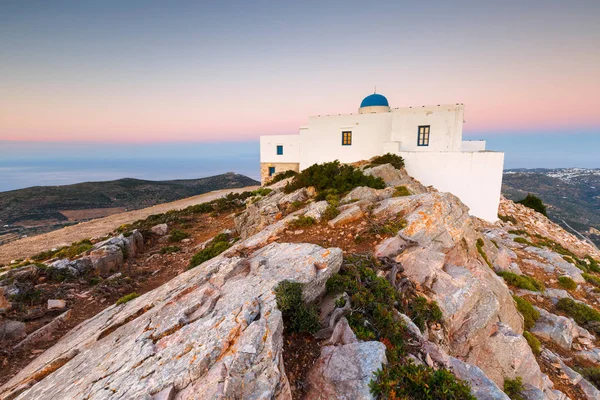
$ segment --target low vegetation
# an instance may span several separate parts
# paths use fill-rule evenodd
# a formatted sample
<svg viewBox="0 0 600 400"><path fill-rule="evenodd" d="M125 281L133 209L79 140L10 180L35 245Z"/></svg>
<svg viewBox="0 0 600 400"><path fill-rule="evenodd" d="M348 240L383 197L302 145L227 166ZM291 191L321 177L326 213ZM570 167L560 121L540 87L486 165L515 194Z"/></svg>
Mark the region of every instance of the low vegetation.
<svg viewBox="0 0 600 400"><path fill-rule="evenodd" d="M391 164L394 168L399 169L403 168L405 165L404 159L400 156L390 153L383 154L385 155L374 157L370 162L370 166L373 166L387 164Z"/></svg>
<svg viewBox="0 0 600 400"><path fill-rule="evenodd" d="M535 309L531 303L524 299L518 296L514 295L513 294L513 298L516 304L517 309L522 315L524 319L524 329L529 330L533 327L540 316L540 313Z"/></svg>
<svg viewBox="0 0 600 400"><path fill-rule="evenodd" d="M514 241L514 242L522 244L529 246L536 247L540 247L539 245L535 244L524 238L521 237L517 237L513 239Z"/></svg>
<svg viewBox="0 0 600 400"><path fill-rule="evenodd" d="M582 368L577 371L587 380L591 383L598 389L600 389L600 367L588 367L586 368Z"/></svg>
<svg viewBox="0 0 600 400"><path fill-rule="evenodd" d="M388 220L382 222L374 220L370 221L369 226L369 233L375 235L379 234L382 235L389 235L393 236L397 235L400 230L404 229L407 225L407 221L402 217L396 217L396 218Z"/></svg>
<svg viewBox="0 0 600 400"><path fill-rule="evenodd" d="M508 216L499 214L497 215L499 219L506 223L510 222L511 223L514 225L517 225L518 223L516 219L512 216Z"/></svg>
<svg viewBox="0 0 600 400"><path fill-rule="evenodd" d="M539 340L531 333L529 331L525 331L524 330L523 335L527 341L533 353L538 357L541 353L541 344Z"/></svg>
<svg viewBox="0 0 600 400"><path fill-rule="evenodd" d="M405 186L397 186L393 195L393 197L401 197L408 196L412 195L412 194L409 189Z"/></svg>
<svg viewBox="0 0 600 400"><path fill-rule="evenodd" d="M501 271L496 273L503 278L507 284L515 287L527 290L534 291L542 291L546 289L543 284L535 279L535 278L524 275L518 275L512 272L506 271Z"/></svg>
<svg viewBox="0 0 600 400"><path fill-rule="evenodd" d="M582 277L589 283L597 287L600 287L600 277L587 273L582 273Z"/></svg>
<svg viewBox="0 0 600 400"><path fill-rule="evenodd" d="M521 377L517 377L514 379L505 379L504 384L503 390L508 397L512 400L527 400L522 393L524 389L522 379Z"/></svg>
<svg viewBox="0 0 600 400"><path fill-rule="evenodd" d="M134 292L129 294L128 294L118 299L115 304L118 305L124 304L140 296L136 293Z"/></svg>
<svg viewBox="0 0 600 400"><path fill-rule="evenodd" d="M168 238L169 242L174 243L179 242L190 237L190 234L184 231L177 229L173 229L170 234Z"/></svg>
<svg viewBox="0 0 600 400"><path fill-rule="evenodd" d="M255 196L259 196L263 197L266 196L272 192L272 189L263 187L261 187L251 192L252 195Z"/></svg>
<svg viewBox="0 0 600 400"><path fill-rule="evenodd" d="M577 284L574 280L567 276L560 276L559 278L558 276L558 281L559 285L565 289L570 290L574 290L577 288Z"/></svg>
<svg viewBox="0 0 600 400"><path fill-rule="evenodd" d="M516 202L534 210L546 216L547 216L547 209L546 207L540 198L530 193L524 199L517 201Z"/></svg>
<svg viewBox="0 0 600 400"><path fill-rule="evenodd" d="M574 319L578 324L600 335L600 312L585 304L577 302L569 298L561 298L556 305L556 309L563 312Z"/></svg>
<svg viewBox="0 0 600 400"><path fill-rule="evenodd" d="M360 340L379 340L385 344L388 364L378 371L370 386L372 393L382 399L398 399L403 398L426 399L474 399L467 384L459 380L446 369L435 370L427 366L417 366L407 357L409 345L405 338L410 337L404 325L397 316L398 312L406 314L423 330L428 324L442 324L442 314L437 304L415 294L400 293L384 278L376 275L377 263L369 256L354 255L345 259L341 271L327 281L328 293L347 293L350 297L352 311L347 317L349 324Z"/></svg>
<svg viewBox="0 0 600 400"><path fill-rule="evenodd" d="M342 164L336 160L336 161L313 165L296 175L292 181L286 185L284 189L285 193L290 193L298 189L311 186L315 188L317 192L317 200L324 199L326 195L324 192L328 191L327 195L333 193L341 195L348 192L358 186L365 186L382 190L385 186L383 179L366 175L360 170L350 165Z"/></svg>
<svg viewBox="0 0 600 400"><path fill-rule="evenodd" d="M315 224L316 223L315 219L309 216L305 216L303 215L297 217L293 220L288 223L288 227L292 229L306 228L311 226Z"/></svg>
<svg viewBox="0 0 600 400"><path fill-rule="evenodd" d="M178 246L168 246L161 248L160 253L161 254L170 254L179 252L182 249Z"/></svg>
<svg viewBox="0 0 600 400"><path fill-rule="evenodd" d="M484 241L480 238L478 238L476 242L476 247L478 252L490 268L493 268L492 264L489 260L483 248L484 246Z"/></svg>
<svg viewBox="0 0 600 400"><path fill-rule="evenodd" d="M320 328L318 313L315 306L306 304L302 298L302 289L303 285L299 283L285 280L279 283L274 290L276 297L277 306L282 313L285 327L292 332L301 332L314 333Z"/></svg>
<svg viewBox="0 0 600 400"><path fill-rule="evenodd" d="M188 269L193 268L217 256L232 246L229 235L222 233L213 238L210 243L208 243L206 247L198 252L192 256Z"/></svg>
<svg viewBox="0 0 600 400"><path fill-rule="evenodd" d="M268 186L272 185L285 179L293 177L297 175L298 173L292 170L288 170L283 172L275 174L273 178L271 179L267 185Z"/></svg>
<svg viewBox="0 0 600 400"><path fill-rule="evenodd" d="M72 243L71 245L52 250L45 251L32 256L32 259L36 261L44 261L53 258L74 258L83 253L93 248L93 243L89 239L85 239L77 242Z"/></svg>

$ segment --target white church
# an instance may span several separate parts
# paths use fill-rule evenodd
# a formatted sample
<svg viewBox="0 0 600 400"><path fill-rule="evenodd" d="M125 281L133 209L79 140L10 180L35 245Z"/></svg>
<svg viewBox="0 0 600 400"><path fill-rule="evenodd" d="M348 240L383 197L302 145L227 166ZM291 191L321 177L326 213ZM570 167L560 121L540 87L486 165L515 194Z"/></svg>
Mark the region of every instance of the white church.
<svg viewBox="0 0 600 400"><path fill-rule="evenodd" d="M486 141L462 141L464 104L457 104L396 108L390 108L388 101L382 94L372 94L363 99L357 114L323 115L309 117L307 126L300 127L299 134L260 136L261 179L264 185L275 174L289 170L300 171L314 164L338 160L343 163L351 163L387 153L396 154L404 158L407 172L424 185L430 185L441 191L456 194L470 209L470 214L493 223L497 218L503 171L504 153L486 150Z"/></svg>

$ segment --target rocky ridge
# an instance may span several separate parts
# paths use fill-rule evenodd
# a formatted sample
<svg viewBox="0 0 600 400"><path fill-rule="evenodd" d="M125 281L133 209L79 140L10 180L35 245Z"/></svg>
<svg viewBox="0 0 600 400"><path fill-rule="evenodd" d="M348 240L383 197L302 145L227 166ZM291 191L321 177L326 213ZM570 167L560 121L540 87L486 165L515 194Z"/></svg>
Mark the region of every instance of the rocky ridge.
<svg viewBox="0 0 600 400"><path fill-rule="evenodd" d="M358 339L345 317L352 309L326 305L326 281L340 270L345 255L367 251L394 267L377 272L401 292L411 288L440 307L443 323L428 323L420 329L407 315L397 315L411 335L411 360L434 369L445 368L469 384L478 399L509 399L503 391L505 380L523 380L522 395L528 399L598 398L600 392L577 371L581 367L600 364L597 335L555 307L563 297L598 307L597 293L585 277L593 274L589 260L600 259L598 251L531 210L502 198L499 214L512 217L512 221L490 224L469 216L467 207L455 196L425 187L389 164L366 169L364 173L383 178L387 189L355 188L334 206L339 214L325 222L328 201L314 201L315 193L309 187L285 194L285 182L276 183L269 194L250 198L245 210L234 218L239 240L223 253L182 274L162 286L124 304L111 306L71 331L0 389L2 398L217 398L298 398L301 392L286 377L284 345L284 320L276 304L273 288L286 279L304 284L304 301L317 304L326 316L321 325L329 328L318 359L309 367L303 385L305 398L372 398L368 387L376 371L388 363L382 341ZM95 245L87 260L62 260L51 265L75 273L85 269L119 269L116 248L134 253L143 249L137 233L128 237L115 237ZM496 274L505 272L544 281L544 290L524 290ZM534 304L540 316L530 328L512 297L518 295ZM523 332L527 329L542 341L542 351L536 356ZM568 275L577 285L576 289L563 290L556 279ZM309 217L316 222L302 228L293 227L299 217ZM404 186L410 195L397 195L399 186Z"/></svg>

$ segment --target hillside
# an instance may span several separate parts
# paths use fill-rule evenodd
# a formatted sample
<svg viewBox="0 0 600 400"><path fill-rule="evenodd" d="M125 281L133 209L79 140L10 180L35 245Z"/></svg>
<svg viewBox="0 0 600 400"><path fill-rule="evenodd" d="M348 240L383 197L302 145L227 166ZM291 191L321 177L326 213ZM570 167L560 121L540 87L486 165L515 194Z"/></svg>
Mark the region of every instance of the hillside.
<svg viewBox="0 0 600 400"><path fill-rule="evenodd" d="M508 170L504 171L502 193L511 200L519 200L525 197L528 193L532 193L541 198L548 207L548 216L554 221L564 227L567 225L583 234L600 246L600 193L600 169L565 168L561 169L520 169Z"/></svg>
<svg viewBox="0 0 600 400"><path fill-rule="evenodd" d="M112 181L79 183L74 185L34 187L0 193L0 244L17 239L25 235L29 236L53 230L82 221L114 214L130 210L135 210L181 199L220 189L238 188L260 184L258 182L241 174L228 173L199 179L160 181L151 181L128 178Z"/></svg>
<svg viewBox="0 0 600 400"><path fill-rule="evenodd" d="M502 197L499 212L503 219L493 224L469 216L467 207L455 196L424 186L390 164L374 166L375 162L341 178L317 173L293 179L294 185L286 187L286 182L149 217L118 228L109 235L47 252L0 271L0 365L0 397L10 399L83 398L94 399L127 398L170 399L205 398L318 399L378 399L535 400L600 399L600 252L534 211Z"/></svg>

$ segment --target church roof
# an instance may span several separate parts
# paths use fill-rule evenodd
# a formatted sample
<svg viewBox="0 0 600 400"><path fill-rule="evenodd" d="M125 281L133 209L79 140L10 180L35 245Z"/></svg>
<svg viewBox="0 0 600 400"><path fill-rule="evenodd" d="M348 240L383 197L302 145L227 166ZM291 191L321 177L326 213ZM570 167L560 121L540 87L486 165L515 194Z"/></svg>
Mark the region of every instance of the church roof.
<svg viewBox="0 0 600 400"><path fill-rule="evenodd" d="M389 107L389 105L388 101L386 97L380 94L374 93L364 98L361 103L360 107L383 106Z"/></svg>

